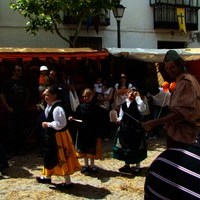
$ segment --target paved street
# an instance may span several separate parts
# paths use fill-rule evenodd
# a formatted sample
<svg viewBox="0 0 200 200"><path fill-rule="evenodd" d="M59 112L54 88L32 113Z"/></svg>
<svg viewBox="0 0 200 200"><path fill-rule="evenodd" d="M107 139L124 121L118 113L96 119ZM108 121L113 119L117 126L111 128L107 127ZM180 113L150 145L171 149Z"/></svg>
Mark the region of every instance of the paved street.
<svg viewBox="0 0 200 200"><path fill-rule="evenodd" d="M1 177L0 182L0 199L3 200L48 200L85 199L96 199L119 200L123 199L130 200L143 200L143 188L145 179L145 175L148 168L153 159L165 149L165 145L163 136L161 139L153 140L148 140L148 158L142 162L142 174L138 176L134 176L129 174L122 174L118 172L118 168L122 166L125 163L112 158L112 141L104 142L104 159L95 163L99 168L99 173L86 176L78 172L72 175L72 180L74 183L73 189L60 191L56 189L53 185L38 184L35 180L35 176L40 174L42 167L42 159L35 150L27 152L25 156L16 156L11 158L8 173L9 177ZM53 182L57 183L62 181L63 179L57 177L53 177Z"/></svg>

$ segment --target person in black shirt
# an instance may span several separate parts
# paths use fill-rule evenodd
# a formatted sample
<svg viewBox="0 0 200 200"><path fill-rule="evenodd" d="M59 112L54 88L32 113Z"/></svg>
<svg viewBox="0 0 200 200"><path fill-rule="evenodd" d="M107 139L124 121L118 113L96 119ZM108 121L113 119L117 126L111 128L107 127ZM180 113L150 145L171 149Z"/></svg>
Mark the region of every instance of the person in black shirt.
<svg viewBox="0 0 200 200"><path fill-rule="evenodd" d="M22 78L22 67L18 65L14 64L11 67L12 76L4 83L1 89L0 97L3 104L9 114L7 130L9 131L6 135L6 145L5 147L7 151L7 153L12 153L14 154L18 152L23 145L23 132L24 126L25 114L27 99L27 90L26 85L23 79Z"/></svg>

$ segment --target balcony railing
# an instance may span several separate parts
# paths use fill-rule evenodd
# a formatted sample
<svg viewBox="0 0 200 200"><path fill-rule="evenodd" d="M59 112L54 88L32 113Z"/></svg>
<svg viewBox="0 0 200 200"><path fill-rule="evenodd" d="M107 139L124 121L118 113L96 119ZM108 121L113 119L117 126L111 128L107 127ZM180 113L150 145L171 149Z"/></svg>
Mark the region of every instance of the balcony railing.
<svg viewBox="0 0 200 200"><path fill-rule="evenodd" d="M151 6L166 5L170 5L176 7L187 7L198 8L199 10L200 6L200 0L150 0L150 4Z"/></svg>
<svg viewBox="0 0 200 200"><path fill-rule="evenodd" d="M179 29L176 7L169 5L156 5L158 6L154 6L154 29L162 28L165 29ZM186 30L191 30L189 31L198 30L198 9L196 8L189 7L185 8L185 14Z"/></svg>

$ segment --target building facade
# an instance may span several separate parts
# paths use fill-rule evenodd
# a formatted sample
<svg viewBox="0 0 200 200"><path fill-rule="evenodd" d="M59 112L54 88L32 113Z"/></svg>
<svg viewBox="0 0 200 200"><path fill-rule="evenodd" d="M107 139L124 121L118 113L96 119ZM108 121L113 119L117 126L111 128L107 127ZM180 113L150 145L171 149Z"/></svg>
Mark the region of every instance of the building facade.
<svg viewBox="0 0 200 200"><path fill-rule="evenodd" d="M171 48L199 47L200 36L199 31L199 12L198 8L200 1L198 0L129 0L122 0L121 4L126 7L123 18L122 17L120 25L121 41L121 47L128 48ZM32 47L36 48L39 47L60 48L69 47L69 45L57 35L40 30L35 37L25 32L24 27L26 23L25 19L17 13L10 9L9 6L10 1L6 0L0 0L0 47ZM84 24L83 24L79 37L80 46L89 46L95 48L95 46L91 46L91 43L96 43L96 49L117 47L117 24L112 12L108 12L108 23L100 26L99 27L98 35L93 27L93 26L88 27ZM179 31L177 19L174 20L175 26L171 23L163 23L164 21L171 22L171 18L159 20L156 20L163 15L167 17L174 15L173 10L177 7L181 7L184 6L188 12L189 7L194 8L195 15L190 13L186 15L186 22L189 15L190 16L194 16L195 20L194 21L195 25L191 28L190 26L186 27L186 33ZM69 27L69 22L65 22L65 24L59 27L65 37L73 37L74 29ZM172 5L176 3L178 5Z"/></svg>

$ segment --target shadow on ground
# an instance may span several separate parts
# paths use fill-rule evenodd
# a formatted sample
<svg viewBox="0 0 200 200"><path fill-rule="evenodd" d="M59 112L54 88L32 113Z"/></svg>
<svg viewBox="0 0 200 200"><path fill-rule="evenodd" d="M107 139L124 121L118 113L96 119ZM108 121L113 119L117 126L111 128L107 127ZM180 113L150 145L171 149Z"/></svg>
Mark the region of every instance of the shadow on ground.
<svg viewBox="0 0 200 200"><path fill-rule="evenodd" d="M70 194L75 196L84 198L89 199L105 199L105 197L112 193L109 190L102 187L103 188L99 188L89 185L90 184L82 185L84 184L75 183L72 189L57 189L56 187L50 186L51 189L58 190L63 193L65 193Z"/></svg>

